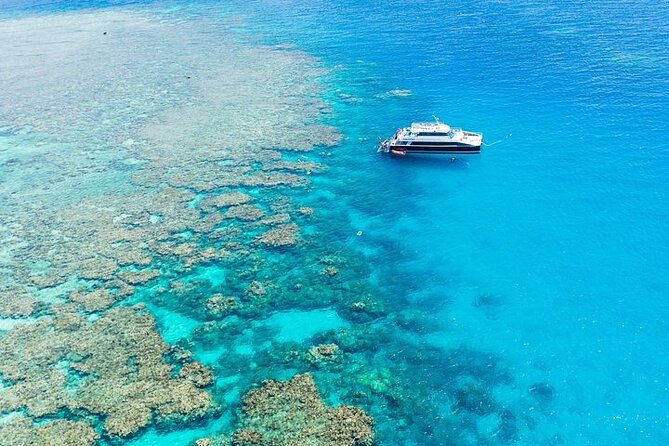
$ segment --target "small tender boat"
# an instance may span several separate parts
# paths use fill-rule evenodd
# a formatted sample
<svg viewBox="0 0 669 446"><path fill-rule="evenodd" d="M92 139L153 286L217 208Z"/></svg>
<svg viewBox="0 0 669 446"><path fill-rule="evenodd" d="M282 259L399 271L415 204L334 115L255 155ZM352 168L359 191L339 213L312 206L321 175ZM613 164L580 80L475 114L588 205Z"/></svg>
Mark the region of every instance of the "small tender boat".
<svg viewBox="0 0 669 446"><path fill-rule="evenodd" d="M435 118L435 122L420 122L412 123L410 127L398 129L394 135L389 139L382 141L379 146L379 151L399 155L403 155L411 153L458 154L480 154L483 137L482 133L471 132L452 128Z"/></svg>

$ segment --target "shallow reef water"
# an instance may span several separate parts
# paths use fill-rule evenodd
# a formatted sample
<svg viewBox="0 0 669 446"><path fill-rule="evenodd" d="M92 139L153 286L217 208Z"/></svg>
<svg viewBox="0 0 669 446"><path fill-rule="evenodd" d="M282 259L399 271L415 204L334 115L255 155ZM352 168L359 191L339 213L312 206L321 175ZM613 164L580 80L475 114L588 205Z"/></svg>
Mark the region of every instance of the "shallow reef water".
<svg viewBox="0 0 669 446"><path fill-rule="evenodd" d="M580 131L588 121L597 132L595 151L609 164L604 147L617 147L607 120L575 107L620 113L620 103L604 104L607 91L587 92L602 79L580 79L589 63L624 86L628 80L608 66L615 63L633 76L650 69L666 73L666 56L602 55L603 48L592 43L593 61L567 60L579 38L567 27L580 7L571 4L560 19L548 20L552 7L531 2L493 6L476 2L444 11L433 1L422 2L416 18L427 26L400 37L380 25L396 24L405 3L316 5L299 2L149 2L124 5L86 2L79 4L16 4L0 18L0 309L0 444L271 446L662 444L669 435L663 385L667 353L650 335L666 336L666 306L658 306L658 321L650 321L640 309L618 314L628 298L666 293L665 260L647 246L665 246L667 232L654 224L666 215L661 187L644 208L635 201L644 190L625 191L599 168L592 168L600 182L566 191L562 181L589 169L549 150L537 150L538 168L519 153L557 136L545 120ZM497 148L477 159L392 159L374 154L375 137L441 108L467 123L488 127ZM635 132L657 131L663 122L652 110L667 101L649 81L642 90L656 101L638 109L643 120ZM548 53L534 56L547 74L527 73L517 58L525 41L544 38ZM636 152L625 162L646 168L641 188L663 175ZM428 38L435 43L414 59L420 71L396 62ZM512 118L528 135L514 138L496 114ZM645 217L647 232L631 232L627 212ZM580 236L601 218L613 235ZM547 78L568 89L563 102L550 95ZM615 390L638 379L643 382L636 398ZM441 13L458 22L458 29L445 30L434 20ZM608 294L617 304L586 302L581 297ZM590 198L607 190L630 205ZM461 72L448 71L456 55L466 62ZM509 72L490 77L493 59ZM617 363L615 343L626 347L624 363ZM612 334L602 327L618 326L632 338ZM632 266L647 267L639 278L628 274ZM654 352L658 368L649 368L646 351ZM623 259L612 271L608 251ZM528 89L521 79L534 77L537 85ZM480 38L462 42L460 31ZM619 375L598 369L618 365ZM583 278L583 268L592 270L592 282ZM541 222L556 226L552 237ZM669 147L664 137L657 158Z"/></svg>
<svg viewBox="0 0 669 446"><path fill-rule="evenodd" d="M295 375L338 355L338 346L319 348L309 343L315 333L349 326L345 311L362 318L381 312L374 287L365 283L364 262L336 252L319 237L317 210L298 201L311 184L309 176L323 170L319 155L282 156L283 151L305 152L334 145L342 138L338 130L319 121L328 110L318 78L328 71L306 53L250 42L229 31L234 21L194 16L185 27L177 18L139 9L109 9L4 19L1 40L15 43L3 49L3 96L2 221L2 376L0 441L4 444L73 444L114 443L134 437L133 442L168 441L185 444L223 429L232 432L231 419L243 395L265 378L308 379L308 393L316 390L310 375ZM300 409L306 418L319 409L332 422L323 435L342 444L369 444L373 439L372 420L362 409L342 406L327 410L320 403ZM231 435L236 445L262 434L241 427ZM351 413L361 417L360 433L346 438ZM295 434L279 427L271 441L293 441ZM253 417L253 430L268 429L263 412ZM206 423L208 428L192 429L198 423Z"/></svg>

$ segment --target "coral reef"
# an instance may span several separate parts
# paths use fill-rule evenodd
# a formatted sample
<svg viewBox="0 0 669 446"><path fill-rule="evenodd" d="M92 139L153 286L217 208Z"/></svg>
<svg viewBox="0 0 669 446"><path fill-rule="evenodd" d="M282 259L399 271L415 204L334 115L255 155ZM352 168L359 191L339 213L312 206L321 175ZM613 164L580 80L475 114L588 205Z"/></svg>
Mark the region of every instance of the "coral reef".
<svg viewBox="0 0 669 446"><path fill-rule="evenodd" d="M290 222L290 214L286 213L279 213L281 214L276 214L265 218L260 221L260 223L267 225L285 224Z"/></svg>
<svg viewBox="0 0 669 446"><path fill-rule="evenodd" d="M0 446L15 446L38 445L61 446L86 446L93 445L99 437L90 425L82 421L77 421L57 420L38 425L34 425L28 418L21 416L14 416L8 420L4 420L0 426Z"/></svg>
<svg viewBox="0 0 669 446"><path fill-rule="evenodd" d="M332 277L338 274L339 273L339 269L337 267L333 266L328 266L324 268L318 273L321 275Z"/></svg>
<svg viewBox="0 0 669 446"><path fill-rule="evenodd" d="M275 228L268 230L256 238L256 243L262 245L272 247L281 247L295 245L297 242L297 236L300 228L294 224L284 224Z"/></svg>
<svg viewBox="0 0 669 446"><path fill-rule="evenodd" d="M242 428L261 433L266 444L271 445L306 445L351 446L372 444L374 437L371 418L360 409L344 405L333 408L327 407L321 399L312 377L308 374L301 374L286 382L274 381L267 381L259 388L251 391L243 398L243 413L240 424ZM275 427L279 427L278 432Z"/></svg>
<svg viewBox="0 0 669 446"><path fill-rule="evenodd" d="M210 394L198 388L211 382L210 372L197 363L185 365L177 377L172 377L172 366L163 360L168 348L156 331L153 318L139 306L114 308L90 323L67 312L57 316L44 318L33 324L16 327L0 339L0 373L8 385L0 391L0 406L4 411L24 408L31 417L53 414L65 408L101 416L105 419L104 427L107 435L128 436L148 424L154 416L158 418L203 416L212 406Z"/></svg>
<svg viewBox="0 0 669 446"><path fill-rule="evenodd" d="M210 314L214 316L218 316L229 313L236 309L238 305L236 299L233 297L228 296L224 296L220 294L216 294L207 299L206 306Z"/></svg>
<svg viewBox="0 0 669 446"><path fill-rule="evenodd" d="M357 379L358 383L368 388L373 392L379 394L384 394L388 393L392 386L393 382L391 370L387 368L375 368L359 375Z"/></svg>
<svg viewBox="0 0 669 446"><path fill-rule="evenodd" d="M100 288L90 292L80 289L67 294L70 301L81 304L86 312L95 312L103 310L109 307L115 300L114 296L108 289Z"/></svg>
<svg viewBox="0 0 669 446"><path fill-rule="evenodd" d="M191 382L198 387L204 387L212 383L213 379L213 374L208 368L197 362L191 362L184 365L179 372L178 376Z"/></svg>
<svg viewBox="0 0 669 446"><path fill-rule="evenodd" d="M301 215L308 217L312 216L314 213L314 209L310 207L301 207L298 209L298 213Z"/></svg>
<svg viewBox="0 0 669 446"><path fill-rule="evenodd" d="M122 280L127 283L131 285L137 285L144 284L149 281L159 276L160 272L154 269L147 270L135 271L129 270L123 271L117 276Z"/></svg>
<svg viewBox="0 0 669 446"><path fill-rule="evenodd" d="M260 281L254 280L248 286L245 293L246 297L254 298L263 297L266 293L266 285Z"/></svg>
<svg viewBox="0 0 669 446"><path fill-rule="evenodd" d="M320 344L310 348L307 353L306 357L309 362L315 363L319 363L335 361L340 355L340 347L336 344Z"/></svg>
<svg viewBox="0 0 669 446"><path fill-rule="evenodd" d="M199 207L205 211L210 212L216 209L225 207L236 206L246 204L252 200L252 196L238 191L233 192L230 192L207 196L199 202Z"/></svg>
<svg viewBox="0 0 669 446"><path fill-rule="evenodd" d="M273 170L301 171L305 172L309 174L323 170L325 166L321 164L310 161L300 161L296 162L282 161L272 161L274 162L267 163L263 165L262 169L266 171Z"/></svg>
<svg viewBox="0 0 669 446"><path fill-rule="evenodd" d="M152 422L202 416L213 406L207 386L213 379L212 371L164 344L147 309L120 306L131 296L205 320L243 310L245 318L257 313L257 307L278 296L268 277L253 277L258 246L281 247L296 244L299 227L291 221L292 203L290 198L253 201L252 196L267 197L269 188L284 191L309 185L307 176L325 167L303 155L299 161L289 161L277 150L308 151L318 145L335 145L341 137L336 128L315 122L327 107L319 97L322 87L314 80L325 72L314 59L297 51L244 44L236 39L215 37L194 29L210 30L210 24L203 20L192 27L133 11L119 10L4 21L0 35L12 34L25 52L45 55L38 63L59 78L53 83L26 71L22 56L7 46L0 49L4 67L17 75L0 80L0 87L12 94L0 102L0 120L14 128L31 128L35 138L45 141L43 150L17 164L3 165L0 242L7 247L0 260L0 271L17 286L0 291L0 317L42 316L33 323L16 326L0 336L0 411L24 410L28 417L74 416L104 422L103 435L129 437ZM199 280L179 280L183 274L215 261L230 264L248 262L247 275L221 285ZM222 335L239 335L243 322L222 321L201 323L192 338L215 343ZM213 60L206 53L190 51L195 41L231 57ZM127 39L99 38L109 22ZM84 37L75 55L68 50L72 32ZM35 30L53 29L55 34L36 38ZM43 50L45 41L53 41L57 49ZM194 75L181 82L184 66ZM259 236L259 223L273 227ZM244 147L232 147L229 141L245 141ZM61 97L57 114L51 98ZM116 82L119 71L125 73L122 86ZM165 48L169 48L169 65L164 63ZM81 432L81 445L91 436ZM92 60L105 60L105 64L90 64ZM229 295L248 299L239 303ZM266 205L274 212L266 218ZM101 91L99 85L115 85Z"/></svg>
<svg viewBox="0 0 669 446"><path fill-rule="evenodd" d="M247 393L243 399L243 407L238 426L228 443L220 443L235 446L260 444L268 446L370 446L374 441L373 420L359 408L342 405L334 408L328 407L323 403L312 376L308 374L296 375L288 381L265 381L262 386Z"/></svg>
<svg viewBox="0 0 669 446"><path fill-rule="evenodd" d="M35 309L37 299L18 287L14 288L0 289L0 317L23 317L31 315Z"/></svg>
<svg viewBox="0 0 669 446"><path fill-rule="evenodd" d="M266 214L263 210L253 205L244 204L229 208L223 215L224 218L235 218L244 221L253 221L261 218Z"/></svg>
<svg viewBox="0 0 669 446"><path fill-rule="evenodd" d="M232 446L245 446L258 445L262 444L263 440L262 435L258 432L247 429L240 429L235 431L232 438Z"/></svg>

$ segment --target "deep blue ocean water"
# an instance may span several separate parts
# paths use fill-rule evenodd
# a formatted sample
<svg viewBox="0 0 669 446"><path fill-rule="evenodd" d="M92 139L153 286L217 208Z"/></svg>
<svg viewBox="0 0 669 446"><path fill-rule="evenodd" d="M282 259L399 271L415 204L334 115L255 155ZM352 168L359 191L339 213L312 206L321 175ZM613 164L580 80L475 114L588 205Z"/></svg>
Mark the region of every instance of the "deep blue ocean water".
<svg viewBox="0 0 669 446"><path fill-rule="evenodd" d="M371 270L391 269L397 280L388 287L404 296L439 326L420 339L420 345L449 349L470 348L488 355L512 374L512 384L496 388L495 398L523 417L541 411L534 432L514 440L518 444L619 445L666 445L669 437L669 209L669 10L663 2L561 1L486 2L471 0L450 4L434 1L368 1L318 2L312 1L230 1L222 10L246 16L249 27L244 31L260 42L290 44L313 55L335 71L323 79L332 112L325 120L340 129L346 139L332 150L328 173L314 179L316 186L337 196L338 212L350 227L349 245L368 252ZM391 158L375 153L375 142L414 120L429 120L434 115L452 125L483 132L487 145L480 156L469 158ZM116 2L38 3L0 2L6 15L114 6ZM220 14L222 9L206 3L150 5L163 14ZM312 313L313 324L325 330L345 324L330 312ZM223 423L219 421L203 429L168 434L167 440L180 445ZM544 382L555 392L546 405L537 404L530 389ZM167 441L151 431L132 442L138 446ZM174 325L169 312L154 313L166 328ZM422 444L444 444L438 435L426 435ZM411 90L409 97L387 95L393 89ZM309 314L299 313L293 322L308 324ZM168 340L180 338L179 330L164 330ZM284 315L275 314L270 324L280 324ZM391 246L375 256L379 245Z"/></svg>

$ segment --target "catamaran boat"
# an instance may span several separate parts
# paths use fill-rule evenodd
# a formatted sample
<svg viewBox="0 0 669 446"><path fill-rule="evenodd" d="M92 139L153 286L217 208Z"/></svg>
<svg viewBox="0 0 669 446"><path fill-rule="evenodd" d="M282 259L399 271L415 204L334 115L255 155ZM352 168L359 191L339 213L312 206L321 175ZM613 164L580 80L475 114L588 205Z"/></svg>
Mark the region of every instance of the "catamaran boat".
<svg viewBox="0 0 669 446"><path fill-rule="evenodd" d="M432 154L480 154L483 137L482 133L471 132L453 128L435 118L435 122L420 122L412 123L410 127L398 129L391 139L382 141L379 146L379 151L399 155L403 155L411 153Z"/></svg>

